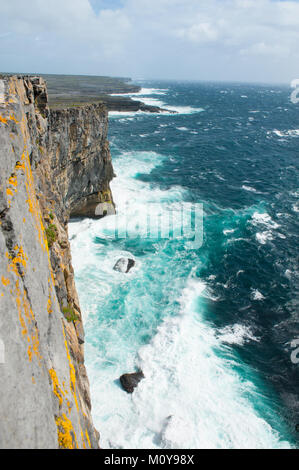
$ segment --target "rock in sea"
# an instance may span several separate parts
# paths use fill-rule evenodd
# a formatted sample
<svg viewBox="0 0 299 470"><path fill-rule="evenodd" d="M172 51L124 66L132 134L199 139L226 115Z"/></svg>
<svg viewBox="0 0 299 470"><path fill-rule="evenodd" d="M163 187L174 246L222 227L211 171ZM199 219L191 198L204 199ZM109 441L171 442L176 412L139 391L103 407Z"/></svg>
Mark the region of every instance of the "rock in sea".
<svg viewBox="0 0 299 470"><path fill-rule="evenodd" d="M128 258L122 258L118 260L113 269L120 272L124 273L128 273L129 272L131 268L135 266L135 260Z"/></svg>
<svg viewBox="0 0 299 470"><path fill-rule="evenodd" d="M120 381L123 388L127 393L133 393L134 390L138 385L141 380L145 378L143 373L140 369L138 372L130 374L125 374L120 377Z"/></svg>

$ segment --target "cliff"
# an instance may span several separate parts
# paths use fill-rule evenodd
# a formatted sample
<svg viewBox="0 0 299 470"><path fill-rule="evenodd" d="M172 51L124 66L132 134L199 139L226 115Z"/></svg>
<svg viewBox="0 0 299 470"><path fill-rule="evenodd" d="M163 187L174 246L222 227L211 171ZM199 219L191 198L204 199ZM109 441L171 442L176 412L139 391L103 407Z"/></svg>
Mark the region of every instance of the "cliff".
<svg viewBox="0 0 299 470"><path fill-rule="evenodd" d="M53 111L49 111L46 85L42 78L16 77L0 77L0 365L1 383L0 406L0 448L97 448L99 436L92 423L89 385L84 363L84 333L79 302L75 286L67 228L70 215L94 216L99 203L105 202L105 207L114 209L109 183L113 176L113 171L107 136L108 117L105 105L99 104Z"/></svg>

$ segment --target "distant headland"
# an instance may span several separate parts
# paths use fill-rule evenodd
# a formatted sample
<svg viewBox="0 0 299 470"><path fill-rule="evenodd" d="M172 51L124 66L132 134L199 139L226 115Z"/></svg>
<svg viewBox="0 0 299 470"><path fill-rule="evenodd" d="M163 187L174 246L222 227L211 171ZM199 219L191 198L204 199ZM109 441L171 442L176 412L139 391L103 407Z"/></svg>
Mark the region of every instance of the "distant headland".
<svg viewBox="0 0 299 470"><path fill-rule="evenodd" d="M129 96L120 96L133 93L137 93L141 91L141 87L132 83L131 79L126 77L89 76L79 75L49 75L41 74L47 83L50 109L58 109L76 107L86 104L92 104L102 102L107 106L108 111L131 112L140 111L154 113L159 113L163 111L172 112L156 106L148 105L139 100L133 99Z"/></svg>

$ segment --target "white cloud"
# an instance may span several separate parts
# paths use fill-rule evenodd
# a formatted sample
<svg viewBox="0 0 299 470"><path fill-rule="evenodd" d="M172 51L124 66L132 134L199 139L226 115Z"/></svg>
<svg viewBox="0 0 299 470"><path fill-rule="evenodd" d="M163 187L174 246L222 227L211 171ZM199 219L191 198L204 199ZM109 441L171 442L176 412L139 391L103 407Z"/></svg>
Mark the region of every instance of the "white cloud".
<svg viewBox="0 0 299 470"><path fill-rule="evenodd" d="M273 56L278 58L280 57L284 58L289 55L290 51L289 51L288 47L284 47L277 44L273 45L266 44L263 42L259 42L261 43L256 43L246 49L242 49L240 52L241 55L254 55L269 56Z"/></svg>
<svg viewBox="0 0 299 470"><path fill-rule="evenodd" d="M48 72L97 73L182 78L272 80L289 80L299 74L298 52L299 36L299 3L294 1L250 0L123 0L122 7L105 9L96 14L88 0L52 0L48 2L41 0L11 0L0 4L0 23L5 35L0 36L1 46L0 59L5 69L21 70L27 62L29 68ZM40 56L42 48L46 57Z"/></svg>
<svg viewBox="0 0 299 470"><path fill-rule="evenodd" d="M192 42L198 43L205 42L211 42L216 41L218 37L218 33L216 29L209 23L200 23L194 24L188 28L180 29L176 35L181 38L185 38Z"/></svg>

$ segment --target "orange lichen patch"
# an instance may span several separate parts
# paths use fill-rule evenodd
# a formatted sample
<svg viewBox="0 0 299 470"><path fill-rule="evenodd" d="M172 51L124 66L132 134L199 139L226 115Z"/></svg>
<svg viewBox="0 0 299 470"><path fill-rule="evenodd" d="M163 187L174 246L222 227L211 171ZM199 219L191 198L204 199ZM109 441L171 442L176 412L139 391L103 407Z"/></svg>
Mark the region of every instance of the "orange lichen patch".
<svg viewBox="0 0 299 470"><path fill-rule="evenodd" d="M66 352L69 364L70 374L70 389L76 406L81 434L82 434L82 430L80 420L80 410L77 396L76 387L76 375L74 366L72 362L70 354L66 337L65 330L63 323L62 324L63 333L64 339ZM85 447L84 439L82 439L82 442ZM69 412L70 411L70 407L68 404L69 408Z"/></svg>
<svg viewBox="0 0 299 470"><path fill-rule="evenodd" d="M33 376L32 378L32 383L35 384L36 384L35 378Z"/></svg>
<svg viewBox="0 0 299 470"><path fill-rule="evenodd" d="M31 346L29 346L27 352L29 359L30 362L32 362L32 350Z"/></svg>
<svg viewBox="0 0 299 470"><path fill-rule="evenodd" d="M77 398L76 393L76 378L75 369L71 360L71 357L69 352L67 340L66 338L64 326L63 327L63 331L65 347L69 364L70 374L70 388L72 393L74 397L74 400L76 404L77 409L79 412L79 407Z"/></svg>
<svg viewBox="0 0 299 470"><path fill-rule="evenodd" d="M28 258L23 249L21 246L16 245L14 248L15 254L15 256L6 254L10 262L8 265L8 272L14 272L18 277L19 275L19 268L23 268L23 270L25 270L27 265Z"/></svg>
<svg viewBox="0 0 299 470"><path fill-rule="evenodd" d="M10 284L10 280L9 279L4 277L3 275L1 278L2 283L5 287L9 285Z"/></svg>
<svg viewBox="0 0 299 470"><path fill-rule="evenodd" d="M91 449L91 444L89 436L87 429L86 428L85 435L89 446Z"/></svg>
<svg viewBox="0 0 299 470"><path fill-rule="evenodd" d="M65 414L62 414L62 417L58 417L55 419L57 428L58 439L59 447L63 449L73 449L78 448L78 444L77 442L76 435L73 429L72 422L67 417Z"/></svg>
<svg viewBox="0 0 299 470"><path fill-rule="evenodd" d="M51 298L49 297L47 305L47 310L49 315L52 314L53 310L52 312L52 305Z"/></svg>
<svg viewBox="0 0 299 470"><path fill-rule="evenodd" d="M28 332L25 320L22 314L22 309L21 294L19 286L19 281L16 281L16 301L18 313L19 320L22 328L22 335L24 336L28 335Z"/></svg>
<svg viewBox="0 0 299 470"><path fill-rule="evenodd" d="M17 124L19 124L19 120L18 122L17 120L13 114L9 116L9 119L13 121Z"/></svg>
<svg viewBox="0 0 299 470"><path fill-rule="evenodd" d="M8 181L10 185L15 186L13 187L17 187L18 184L16 175L12 175L9 179Z"/></svg>
<svg viewBox="0 0 299 470"><path fill-rule="evenodd" d="M71 411L71 404L69 400L67 400L67 405L69 414Z"/></svg>
<svg viewBox="0 0 299 470"><path fill-rule="evenodd" d="M15 166L15 170L17 171L20 170L25 171L25 167L24 163L22 163L18 161Z"/></svg>
<svg viewBox="0 0 299 470"><path fill-rule="evenodd" d="M58 378L55 370L53 368L49 370L49 374L52 381L53 388L53 392L55 396L59 399L59 406L61 407L63 402L63 398L65 395L59 384Z"/></svg>
<svg viewBox="0 0 299 470"><path fill-rule="evenodd" d="M48 290L49 294L48 295L47 310L49 315L53 313L52 295L52 282L54 285L54 279L53 274L51 269L50 273L50 277L48 279ZM52 279L53 276L53 281Z"/></svg>
<svg viewBox="0 0 299 470"><path fill-rule="evenodd" d="M31 308L28 300L26 291L24 290L22 295L20 287L19 281L18 279L16 282L16 301L19 320L22 328L22 336L27 337L28 348L27 351L28 357L30 362L32 363L33 355L38 359L39 365L42 358L39 351L39 338L38 329L36 325L35 317Z"/></svg>
<svg viewBox="0 0 299 470"><path fill-rule="evenodd" d="M7 124L7 119L2 117L0 114L0 122L4 124Z"/></svg>
<svg viewBox="0 0 299 470"><path fill-rule="evenodd" d="M10 207L12 200L13 196L17 193L17 189L18 183L16 175L13 173L9 178L7 182L7 186L6 193L8 197L8 204Z"/></svg>
<svg viewBox="0 0 299 470"><path fill-rule="evenodd" d="M23 170L25 175L25 182L27 197L26 203L27 203L29 211L33 218L34 224L37 232L38 240L43 251L47 252L49 270L51 274L51 278L53 286L55 285L54 275L53 275L48 245L39 204L36 197L35 186L30 161L29 153L27 147L28 138L30 138L26 124L26 118L23 112L23 114L20 123L20 128L23 136L24 144L24 149L21 158L21 162L17 162L16 166L16 170ZM17 84L12 80L10 85L13 94L16 94L16 88Z"/></svg>
<svg viewBox="0 0 299 470"><path fill-rule="evenodd" d="M25 181L27 196L27 200L28 208L34 220L35 225L37 232L39 242L43 251L48 251L47 241L41 215L39 204L36 197L34 181L30 163L29 153L25 145L25 148L21 158L22 165L25 172ZM24 140L26 143L25 135L25 131L23 131Z"/></svg>
<svg viewBox="0 0 299 470"><path fill-rule="evenodd" d="M36 355L36 356L40 361L41 357L39 351L39 340L38 331L36 327L35 326L34 332L35 333L31 335L31 340L32 344L31 349L32 353Z"/></svg>

